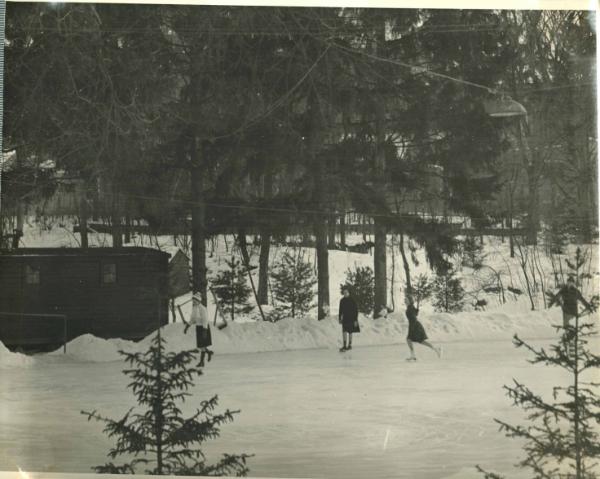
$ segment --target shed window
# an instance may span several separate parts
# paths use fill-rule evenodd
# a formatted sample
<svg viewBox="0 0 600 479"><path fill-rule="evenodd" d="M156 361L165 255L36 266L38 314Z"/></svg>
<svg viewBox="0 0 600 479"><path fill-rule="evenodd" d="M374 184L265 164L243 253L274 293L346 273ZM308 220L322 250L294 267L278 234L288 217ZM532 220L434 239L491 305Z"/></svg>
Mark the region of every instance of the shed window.
<svg viewBox="0 0 600 479"><path fill-rule="evenodd" d="M109 284L116 283L117 279L117 268L115 263L104 263L102 266L102 283Z"/></svg>
<svg viewBox="0 0 600 479"><path fill-rule="evenodd" d="M40 270L39 266L29 265L25 265L25 274L26 284L39 284L40 282Z"/></svg>

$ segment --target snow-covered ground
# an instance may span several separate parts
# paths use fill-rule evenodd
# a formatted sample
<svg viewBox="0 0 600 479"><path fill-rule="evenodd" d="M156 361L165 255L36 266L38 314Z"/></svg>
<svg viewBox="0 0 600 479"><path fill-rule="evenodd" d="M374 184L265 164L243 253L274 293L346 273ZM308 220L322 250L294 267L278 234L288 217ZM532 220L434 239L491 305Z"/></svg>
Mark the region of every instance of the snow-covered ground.
<svg viewBox="0 0 600 479"><path fill-rule="evenodd" d="M432 342L444 346L444 358L438 360L431 350L417 346L418 363L404 362L408 353L405 341L407 323L401 306L403 270L398 251L390 247L388 259L390 291L394 291L396 312L378 320L360 317L361 333L355 336L353 351L342 355L336 351L341 342L340 328L335 316L346 269L373 264L372 255L330 250L331 317L318 322L313 311L307 317L268 323L241 317L222 330L212 327L215 357L193 389L193 400L185 404L183 412L190 413L199 401L218 393L221 408L242 409L234 422L223 427L221 437L205 445L205 451L211 456L225 452L242 452L256 454L250 461L251 476L272 477L481 478L474 468L475 463L518 479L529 475L512 467L522 455L521 444L498 433L493 417L517 423L524 419L520 410L511 406L501 387L516 378L543 395L551 394L553 386L569 381L560 370L529 365L526 352L511 346L513 333L544 346L557 337L553 325L561 323L559 309L543 310L542 288L536 293L534 313L527 297L507 294L507 303L501 304L496 295L490 295L486 312L468 311L456 314L436 313L429 303L422 306L420 318ZM138 343L118 339L104 340L86 334L68 343L66 356L61 350L32 357L10 352L0 342L0 470L88 472L93 465L102 464L111 441L102 434L101 425L89 422L78 411L94 409L116 419L134 405L118 350L139 351L147 347L150 337ZM501 274L504 285L524 288L517 258L508 258L508 243L486 238L486 264ZM64 226L45 229L33 224L25 228L24 246L78 246L66 218ZM183 324L175 322L161 329L171 351L195 347L193 330L183 335ZM231 256L231 240L218 239L208 261L211 276L224 266L224 259ZM459 274L469 292L480 287L483 273L459 266ZM550 259L542 254L534 267L548 289L553 289ZM168 248L173 238L136 238L136 245ZM432 274L420 250L411 266L413 275ZM588 285L587 295L597 290L597 244L590 270L596 280ZM90 244L111 246L109 235L90 235ZM272 247L271 262L276 261L286 247ZM314 262L314 251L304 248L306 260ZM186 302L188 295L177 299L178 305ZM214 313L214 305L209 301L209 314ZM188 314L189 302L181 308ZM592 347L600 350L597 339Z"/></svg>

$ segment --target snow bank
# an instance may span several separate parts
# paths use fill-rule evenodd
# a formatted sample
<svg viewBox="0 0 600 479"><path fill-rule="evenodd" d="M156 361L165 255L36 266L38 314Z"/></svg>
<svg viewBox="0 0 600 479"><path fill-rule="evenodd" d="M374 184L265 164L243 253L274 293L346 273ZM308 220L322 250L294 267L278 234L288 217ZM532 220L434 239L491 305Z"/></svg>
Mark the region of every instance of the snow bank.
<svg viewBox="0 0 600 479"><path fill-rule="evenodd" d="M341 344L341 328L335 317L329 317L321 321L317 321L313 318L289 319L274 323L256 322L258 323L229 324L224 330L212 332L214 348L221 353L255 352L318 348L334 348ZM551 338L557 334L551 324L558 324L560 318L556 311L545 311L526 314L510 315L501 313L473 312L454 314L437 313L425 316L421 320L431 340L446 342L468 340L510 340L515 333L527 338ZM360 321L361 333L354 336L354 345L358 347L400 343L405 341L408 324L403 314L397 313L382 319L374 320L362 317Z"/></svg>
<svg viewBox="0 0 600 479"><path fill-rule="evenodd" d="M125 350L129 351L135 348L136 343L119 339L112 339L108 340L96 337L90 334L85 334L74 339L67 344L67 356L75 358L82 361L99 362L106 362L118 360L122 357L118 352L120 350ZM63 347L49 354L58 355L63 355Z"/></svg>
<svg viewBox="0 0 600 479"><path fill-rule="evenodd" d="M9 350L1 341L0 343L0 368L28 367L34 363L34 359L26 355L18 353L14 353Z"/></svg>
<svg viewBox="0 0 600 479"><path fill-rule="evenodd" d="M334 316L320 321L308 316L304 318L286 319L276 323L262 322L229 323L222 331L212 326L213 349L219 354L249 353L320 348L337 348L341 342L341 328ZM523 313L481 312L465 312L456 314L436 313L428 315L424 314L421 320L432 342L510 340L515 333L525 338L553 338L557 334L553 326L561 321L559 309ZM118 350L133 352L146 350L152 340L153 334L138 343L116 339L106 340L85 334L67 344L67 354L80 360L98 362L121 360ZM403 314L397 313L384 318L373 320L364 317L360 318L361 334L355 335L354 347L394 344L405 341L408 324ZM195 332L192 327L184 335L184 324L177 323L164 326L160 331L167 342L167 350L175 351L195 348Z"/></svg>

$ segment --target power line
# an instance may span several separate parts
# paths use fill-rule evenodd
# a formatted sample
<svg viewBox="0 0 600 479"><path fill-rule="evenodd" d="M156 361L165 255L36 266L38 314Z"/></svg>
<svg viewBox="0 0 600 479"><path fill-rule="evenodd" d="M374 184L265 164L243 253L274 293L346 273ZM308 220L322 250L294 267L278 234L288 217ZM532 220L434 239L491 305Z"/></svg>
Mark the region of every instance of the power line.
<svg viewBox="0 0 600 479"><path fill-rule="evenodd" d="M474 87L485 90L489 93L500 93L500 92L488 86L469 81L433 71L423 67L416 66L403 62L383 57L370 53L361 50L345 47L336 43L329 43L337 48L351 53L360 55L379 61L399 66L410 69L414 73L421 73L437 77Z"/></svg>

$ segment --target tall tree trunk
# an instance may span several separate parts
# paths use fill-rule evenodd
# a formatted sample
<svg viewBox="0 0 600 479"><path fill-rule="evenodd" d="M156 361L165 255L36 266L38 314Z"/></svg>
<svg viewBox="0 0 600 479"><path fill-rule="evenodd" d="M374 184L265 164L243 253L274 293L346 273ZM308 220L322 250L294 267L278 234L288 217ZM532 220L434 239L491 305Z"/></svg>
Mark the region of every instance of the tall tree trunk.
<svg viewBox="0 0 600 479"><path fill-rule="evenodd" d="M537 234L539 227L540 220L539 217L539 182L535 171L532 171L534 167L526 169L528 170L528 207L527 230L527 244L533 245L537 245Z"/></svg>
<svg viewBox="0 0 600 479"><path fill-rule="evenodd" d="M374 317L377 318L381 315L382 310L387 309L387 228L385 218L380 216L374 215L374 235L375 239L374 254ZM385 104L383 98L377 98L376 102L375 135L376 139L374 165L375 175L382 186L386 184L385 177L386 163L385 152L386 130L385 121L386 117ZM378 26L376 34L376 42L374 46L375 53L382 55L384 50L386 25L384 20ZM383 202L387 201L385 188L381 193ZM379 84L382 89L386 88L384 84Z"/></svg>
<svg viewBox="0 0 600 479"><path fill-rule="evenodd" d="M340 243L343 249L345 249L346 245L346 232L345 211L343 211L340 216Z"/></svg>
<svg viewBox="0 0 600 479"><path fill-rule="evenodd" d="M191 175L192 229L191 236L192 264L192 284L193 292L198 292L201 296L203 305L207 306L207 280L206 253L205 206L203 192L203 179L196 137L194 136L191 142L190 149L190 158L192 162ZM202 151L203 156L206 151Z"/></svg>
<svg viewBox="0 0 600 479"><path fill-rule="evenodd" d="M258 304L263 305L268 305L268 285L269 263L271 236L269 229L266 225L263 225L260 232L260 247L259 266L258 289ZM273 193L273 177L270 172L265 174L264 181L264 188L263 195L267 198L271 198Z"/></svg>
<svg viewBox="0 0 600 479"><path fill-rule="evenodd" d="M336 248L336 241L335 237L336 233L336 218L335 214L331 214L329 215L328 224L328 246L331 250Z"/></svg>
<svg viewBox="0 0 600 479"><path fill-rule="evenodd" d="M521 151L522 159L527 176L528 192L527 219L526 240L527 244L533 245L537 244L537 233L539 229L540 218L539 217L539 181L538 172L539 166L534 154L530 149L526 131L524 131L524 127L522 121L518 119L518 133L519 147Z"/></svg>
<svg viewBox="0 0 600 479"><path fill-rule="evenodd" d="M268 279L269 259L271 238L270 234L263 229L260 239L259 273L258 284L258 301L260 305L268 305Z"/></svg>
<svg viewBox="0 0 600 479"><path fill-rule="evenodd" d="M404 243L404 236L401 232L400 237L399 248L402 258L406 281L406 289L409 293L412 289L411 279L410 266L405 252Z"/></svg>
<svg viewBox="0 0 600 479"><path fill-rule="evenodd" d="M88 223L89 213L88 208L87 197L88 185L86 180L83 180L83 184L81 189L80 198L79 208L80 212L79 216L80 216L79 224L80 228L80 242L82 248L88 248L89 243L88 238Z"/></svg>
<svg viewBox="0 0 600 479"><path fill-rule="evenodd" d="M254 281L252 274L246 238L246 231L241 227L238 231L238 242L242 255L244 266L247 272L253 293L263 321L266 321L266 319L259 300Z"/></svg>
<svg viewBox="0 0 600 479"><path fill-rule="evenodd" d="M327 243L327 216L325 212L324 198L325 194L324 166L317 154L322 142L321 113L318 99L315 92L311 92L309 99L309 109L311 125L309 140L309 152L315 188L315 201L317 212L313 217L316 242L318 301L318 320L324 319L329 313L330 302L329 287L328 252Z"/></svg>
<svg viewBox="0 0 600 479"><path fill-rule="evenodd" d="M375 217L374 222L374 234L375 238L374 257L374 281L375 285L374 298L374 317L376 318L380 316L381 311L387 307L387 228L385 224L385 220L379 217Z"/></svg>
<svg viewBox="0 0 600 479"><path fill-rule="evenodd" d="M317 264L318 303L318 320L324 319L328 315L330 302L329 291L328 251L327 244L327 227L324 215L316 219L315 230L316 242Z"/></svg>
<svg viewBox="0 0 600 479"><path fill-rule="evenodd" d="M230 286L231 286L230 290L231 302L230 306L231 308L231 319L233 323L235 317L234 312L235 314L235 277L236 279L235 257L232 256L231 261L231 282Z"/></svg>
<svg viewBox="0 0 600 479"><path fill-rule="evenodd" d="M118 210L117 203L118 199L113 199L113 210L111 215L112 229L111 227L112 233L113 247L118 248L122 247L123 243L121 223L121 218Z"/></svg>
<svg viewBox="0 0 600 479"><path fill-rule="evenodd" d="M128 213L125 217L124 234L124 242L126 243L130 243L131 241L131 219Z"/></svg>
<svg viewBox="0 0 600 479"><path fill-rule="evenodd" d="M23 236L24 218L24 212L23 214L24 207L22 201L19 200L17 204L16 211L16 227L14 230L13 240L12 247L16 249L19 247L20 238Z"/></svg>

